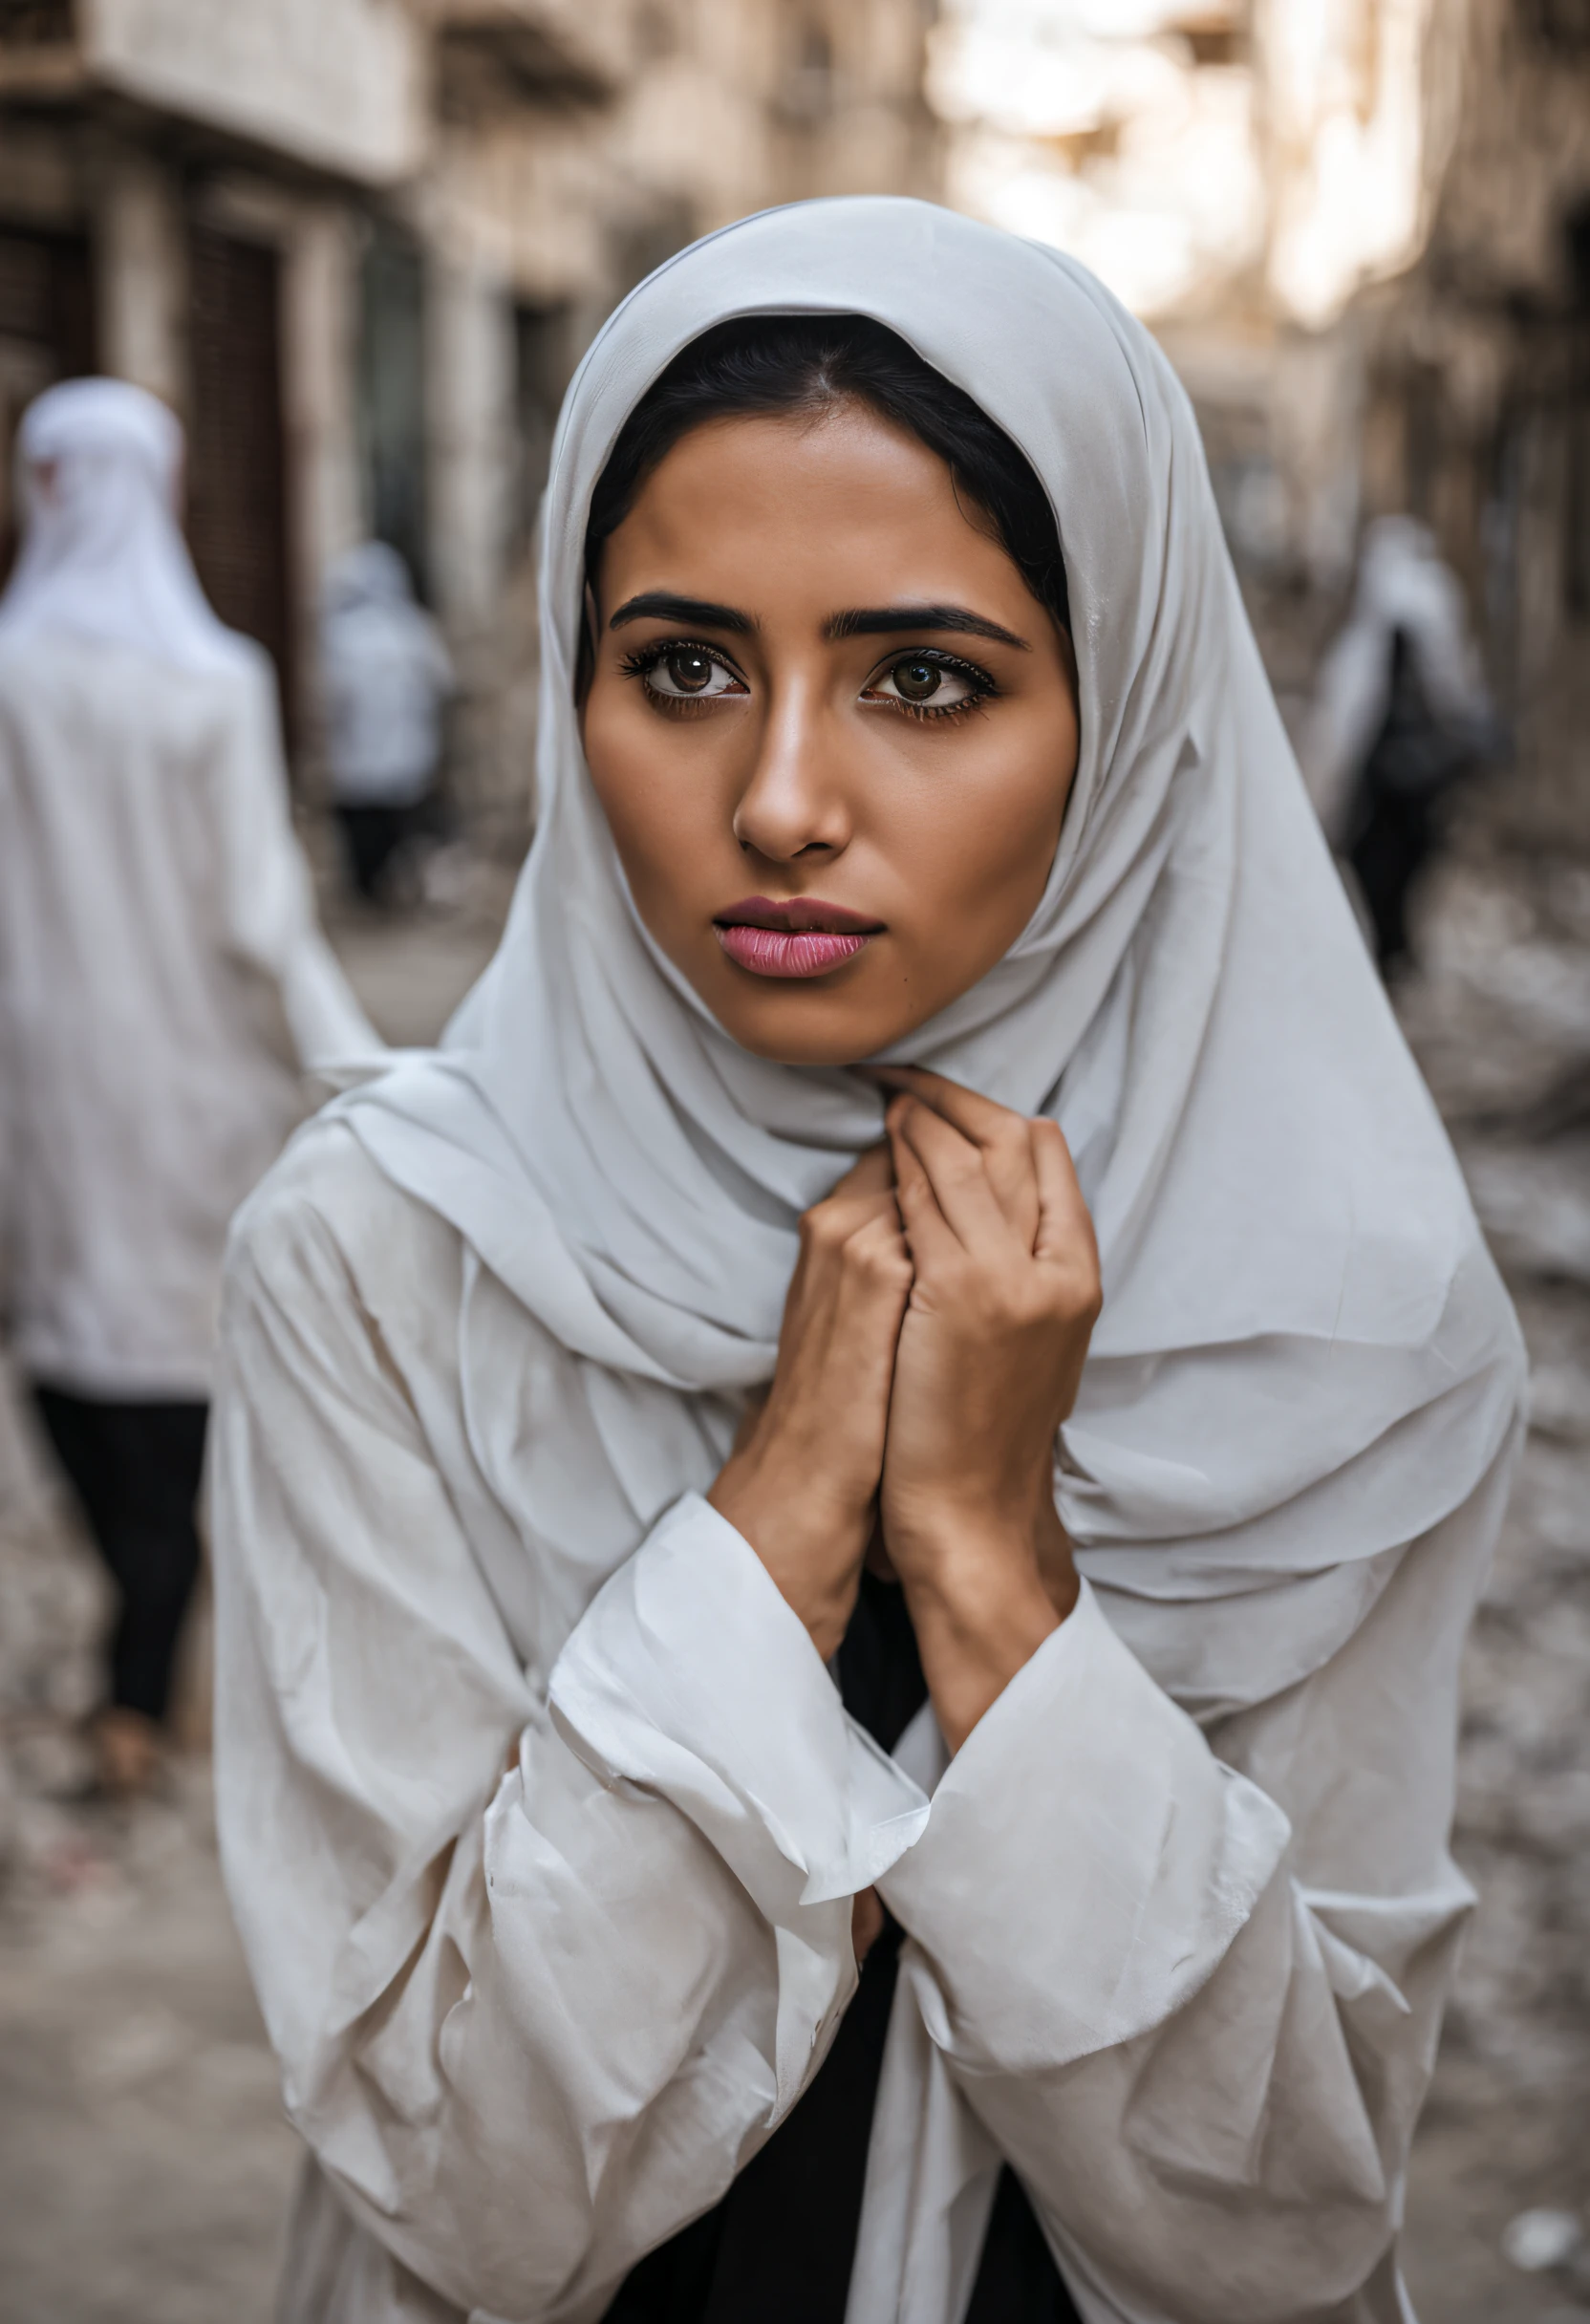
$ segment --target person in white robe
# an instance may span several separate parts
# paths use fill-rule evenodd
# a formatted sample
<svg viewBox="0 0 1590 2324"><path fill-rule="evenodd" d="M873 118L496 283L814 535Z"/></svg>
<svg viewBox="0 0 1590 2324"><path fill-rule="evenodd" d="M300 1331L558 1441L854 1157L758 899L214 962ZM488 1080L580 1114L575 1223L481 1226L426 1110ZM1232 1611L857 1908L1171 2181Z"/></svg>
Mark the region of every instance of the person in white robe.
<svg viewBox="0 0 1590 2324"><path fill-rule="evenodd" d="M1458 582L1428 527L1407 516L1382 516L1366 527L1349 616L1324 656L1302 744L1303 768L1328 840L1351 872L1368 916L1382 970L1394 971L1409 953L1408 908L1411 892L1439 841L1441 808L1457 779L1498 751L1501 737Z"/></svg>
<svg viewBox="0 0 1590 2324"><path fill-rule="evenodd" d="M453 667L437 623L415 600L410 572L399 551L383 542L371 539L346 551L333 563L324 585L320 629L320 656L326 752L333 802L344 837L353 884L368 901L380 901L394 854L419 830L442 758L444 706L455 686Z"/></svg>
<svg viewBox="0 0 1590 2324"><path fill-rule="evenodd" d="M1409 2145L1472 1892L1450 1855L1460 1649L1497 1531L1519 1429L1522 1347L1447 1141L1365 955L1283 733L1228 563L1191 407L1155 343L1076 261L925 204L848 198L743 221L669 261L609 319L569 391L544 513L538 829L499 954L433 1056L398 1063L311 1123L242 1213L231 1245L212 1492L218 1560L217 1777L223 1866L307 2159L280 2304L291 2324L593 2324L598 2317L781 2315L788 2307L708 2307L683 2281L692 2224L720 2219L817 2098L872 1984L854 1957L851 1902L875 1885L899 1937L841 2307L849 2324L1076 2315L1089 2324L1409 2324L1397 2256ZM751 1543L707 1496L774 1366L801 1217L880 1135L878 1094L849 1072L772 1064L732 1041L640 920L583 757L576 693L589 509L613 443L657 376L728 317L871 317L983 409L1042 481L1063 543L1082 730L1076 775L1042 895L1019 942L898 1053L1064 1136L1096 1229L1104 1304L1052 1473L1081 1596L951 1753L928 1701L891 1740L865 1726ZM1038 2228L1025 2307L982 2302L986 2259L1017 2197ZM776 2266L832 2230L825 2206L795 2204L769 2224ZM659 2303L647 2268L683 2254Z"/></svg>
<svg viewBox="0 0 1590 2324"><path fill-rule="evenodd" d="M230 1214L275 1154L301 1109L299 1067L379 1049L318 928L307 869L290 823L272 667L260 647L223 627L204 598L177 521L183 445L180 424L156 398L126 383L90 378L54 387L29 407L17 440L25 538L0 610L0 1206L11 1349L83 1504L119 1596L101 1738L109 1775L131 1781L147 1772L199 1553L194 1518L225 1237Z"/></svg>

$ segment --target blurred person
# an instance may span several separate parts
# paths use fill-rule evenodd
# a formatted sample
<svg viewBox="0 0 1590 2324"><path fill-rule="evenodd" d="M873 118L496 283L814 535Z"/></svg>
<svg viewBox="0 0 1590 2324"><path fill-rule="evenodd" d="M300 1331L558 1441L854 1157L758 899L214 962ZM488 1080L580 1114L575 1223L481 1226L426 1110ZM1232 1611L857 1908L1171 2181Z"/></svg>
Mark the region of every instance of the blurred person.
<svg viewBox="0 0 1590 2324"><path fill-rule="evenodd" d="M196 1520L222 1249L231 1212L276 1152L301 1108L298 1069L380 1047L318 930L307 870L290 823L273 667L259 646L222 626L204 597L178 523L183 431L165 406L135 386L95 378L52 388L26 412L17 440L24 544L0 609L0 1202L13 1352L118 1593L106 1703L95 1723L103 1781L135 1790L154 1772L179 1635L201 1559Z"/></svg>
<svg viewBox="0 0 1590 2324"><path fill-rule="evenodd" d="M312 1122L243 1211L230 1248L215 1430L219 1825L226 1878L307 2159L278 2313L294 2324L1408 2324L1395 2254L1410 2141L1472 1892L1450 1857L1459 1661L1519 1442L1522 1346L1456 1166L1322 851L1228 561L1192 411L1157 345L1073 259L919 203L860 199L796 204L734 226L673 259L609 319L569 391L545 508L537 830L499 952L435 1054L407 1056Z"/></svg>
<svg viewBox="0 0 1590 2324"><path fill-rule="evenodd" d="M1460 584L1441 556L1429 527L1403 515L1377 518L1366 529L1349 618L1324 656L1303 752L1312 792L1331 844L1354 872L1383 974L1392 975L1409 957L1407 911L1410 893L1439 842L1442 809L1455 782L1495 748L1494 714L1468 626Z"/></svg>
<svg viewBox="0 0 1590 2324"><path fill-rule="evenodd" d="M321 673L332 794L355 887L369 901L384 900L394 857L424 828L441 759L443 706L455 684L452 665L436 622L415 600L408 568L397 549L374 539L346 551L331 567L324 589L320 633Z"/></svg>

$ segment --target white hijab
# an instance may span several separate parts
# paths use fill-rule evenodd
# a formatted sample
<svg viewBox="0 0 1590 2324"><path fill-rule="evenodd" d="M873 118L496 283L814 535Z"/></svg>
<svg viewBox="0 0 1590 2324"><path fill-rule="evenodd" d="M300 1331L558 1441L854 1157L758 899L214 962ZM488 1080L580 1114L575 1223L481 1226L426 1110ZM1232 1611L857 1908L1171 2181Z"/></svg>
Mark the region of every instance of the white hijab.
<svg viewBox="0 0 1590 2324"><path fill-rule="evenodd" d="M897 1051L1066 1130L1099 1230L1107 1302L1056 1473L1062 1517L1131 1644L1193 1709L1255 1699L1312 1668L1348 1634L1403 1546L1462 1502L1499 1450L1517 1396L1517 1335L1442 1129L1395 1026L1312 815L1234 583L1189 403L1156 344L1077 262L925 204L870 197L804 204L742 222L679 254L631 295L593 343L566 398L543 518L540 825L499 953L432 1058L404 1064L342 1104L382 1170L454 1223L479 1259L567 1348L632 1387L637 1458L676 1493L692 1483L690 1431L649 1420L661 1382L696 1408L770 1376L799 1216L881 1130L878 1097L849 1074L760 1062L726 1036L640 928L583 762L572 692L591 492L625 419L669 359L709 326L741 313L862 312L892 328L981 405L1023 450L1052 498L1066 563L1082 698L1082 758L1046 893L1003 962ZM479 1358L463 1390L481 1435L500 1422L523 1453L513 1473L578 1496L557 1431L492 1409L512 1392ZM1187 1623L1180 1607L1240 1599L1249 1612L1234 1624ZM523 1533L526 1485L504 1473L494 1490Z"/></svg>
<svg viewBox="0 0 1590 2324"><path fill-rule="evenodd" d="M194 671L251 669L256 651L219 621L204 595L177 518L184 440L179 421L156 397L124 381L97 378L67 381L41 394L24 415L17 441L19 496L26 528L17 565L0 604L0 642L54 632L133 648L168 666Z"/></svg>

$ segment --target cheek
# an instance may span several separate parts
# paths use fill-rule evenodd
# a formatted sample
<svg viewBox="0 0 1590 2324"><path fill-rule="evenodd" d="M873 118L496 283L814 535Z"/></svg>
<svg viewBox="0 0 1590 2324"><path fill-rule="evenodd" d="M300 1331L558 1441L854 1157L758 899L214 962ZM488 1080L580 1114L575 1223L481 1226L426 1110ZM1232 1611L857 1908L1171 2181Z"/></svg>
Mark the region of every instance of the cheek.
<svg viewBox="0 0 1590 2324"><path fill-rule="evenodd" d="M1042 892L1058 843L1070 770L1069 759L1054 749L1052 730L1033 748L1013 747L1008 742L974 764L970 756L946 771L945 781L930 787L922 813L900 830L893 855L915 907L913 912L939 940L956 931L972 942L991 936L1000 951L1020 934Z"/></svg>
<svg viewBox="0 0 1590 2324"><path fill-rule="evenodd" d="M627 876L637 896L655 899L690 887L692 868L699 865L702 824L716 812L711 784L680 782L669 745L676 738L643 711L637 716L626 694L617 698L598 684L593 690L581 724L587 764Z"/></svg>

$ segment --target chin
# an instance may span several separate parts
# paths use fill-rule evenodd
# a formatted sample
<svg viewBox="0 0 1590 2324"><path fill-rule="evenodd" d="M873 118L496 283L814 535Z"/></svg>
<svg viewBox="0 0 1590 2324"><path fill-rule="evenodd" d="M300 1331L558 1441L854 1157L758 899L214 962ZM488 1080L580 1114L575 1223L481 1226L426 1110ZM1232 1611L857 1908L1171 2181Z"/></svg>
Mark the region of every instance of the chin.
<svg viewBox="0 0 1590 2324"><path fill-rule="evenodd" d="M745 1005L712 1010L721 1026L741 1048L769 1062L790 1065L844 1067L860 1065L906 1035L913 1026L860 1022L855 1012L821 1001L809 989L800 1001L783 995L769 1006Z"/></svg>

